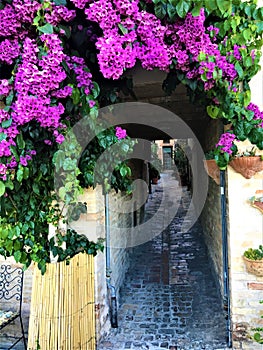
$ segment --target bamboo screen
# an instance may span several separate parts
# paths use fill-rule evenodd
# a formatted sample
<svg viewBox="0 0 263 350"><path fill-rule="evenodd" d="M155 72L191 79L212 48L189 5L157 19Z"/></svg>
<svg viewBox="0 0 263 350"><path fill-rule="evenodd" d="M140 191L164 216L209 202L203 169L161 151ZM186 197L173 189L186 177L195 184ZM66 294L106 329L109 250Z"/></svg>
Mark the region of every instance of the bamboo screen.
<svg viewBox="0 0 263 350"><path fill-rule="evenodd" d="M94 298L94 256L80 253L71 259L69 265L64 262L48 264L46 273L42 276L38 268L34 269L29 328L28 350L72 350L76 349L87 350L95 350L95 321Z"/></svg>

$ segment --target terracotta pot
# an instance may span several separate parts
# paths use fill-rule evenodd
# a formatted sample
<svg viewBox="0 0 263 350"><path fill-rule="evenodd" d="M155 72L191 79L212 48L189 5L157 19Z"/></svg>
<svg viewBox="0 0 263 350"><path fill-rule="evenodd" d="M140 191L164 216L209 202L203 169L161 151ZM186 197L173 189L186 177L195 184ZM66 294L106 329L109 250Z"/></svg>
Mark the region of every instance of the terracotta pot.
<svg viewBox="0 0 263 350"><path fill-rule="evenodd" d="M220 183L220 170L216 163L214 159L210 159L212 160L204 160L204 163L207 174L215 181L218 186Z"/></svg>
<svg viewBox="0 0 263 350"><path fill-rule="evenodd" d="M248 272L258 276L263 276L263 259L259 260L253 260L249 259L244 256L243 257L243 258L245 262L246 268Z"/></svg>
<svg viewBox="0 0 263 350"><path fill-rule="evenodd" d="M243 157L238 157L233 159L229 164L234 170L242 175L246 178L249 179L254 176L257 172L259 172L263 170L263 161L261 160L261 156L245 156Z"/></svg>

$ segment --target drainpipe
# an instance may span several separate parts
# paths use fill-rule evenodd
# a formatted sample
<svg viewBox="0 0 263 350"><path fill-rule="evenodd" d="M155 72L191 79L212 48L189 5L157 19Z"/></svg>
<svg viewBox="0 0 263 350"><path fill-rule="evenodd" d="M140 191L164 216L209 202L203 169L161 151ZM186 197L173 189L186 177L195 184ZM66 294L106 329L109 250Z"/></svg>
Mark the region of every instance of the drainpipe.
<svg viewBox="0 0 263 350"><path fill-rule="evenodd" d="M226 313L226 317L227 323L226 327L227 329L227 344L230 349L232 347L232 343L231 320L230 299L229 278L228 255L228 247L227 226L226 199L225 192L226 188L225 183L225 171L220 170L220 179L221 201L221 211L222 233L222 244L223 266L223 272L224 294L224 309Z"/></svg>
<svg viewBox="0 0 263 350"><path fill-rule="evenodd" d="M111 283L111 269L110 252L111 254L110 247L110 228L109 207L109 197L108 193L105 193L104 198L105 196L105 233L106 253L105 251L106 257L106 280L109 298L110 319L111 325L112 328L116 328L118 327L117 316L117 306L116 289Z"/></svg>

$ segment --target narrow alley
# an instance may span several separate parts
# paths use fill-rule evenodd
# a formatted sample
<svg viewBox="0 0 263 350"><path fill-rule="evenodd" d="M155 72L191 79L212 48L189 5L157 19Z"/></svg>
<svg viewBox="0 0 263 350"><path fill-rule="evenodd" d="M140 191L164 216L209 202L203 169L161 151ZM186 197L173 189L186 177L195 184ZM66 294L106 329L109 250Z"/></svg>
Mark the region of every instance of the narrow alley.
<svg viewBox="0 0 263 350"><path fill-rule="evenodd" d="M214 277L211 270L206 248L202 238L202 228L198 220L188 232L182 232L181 227L191 199L190 194L186 187L183 187L179 210L169 226L159 235L150 241L133 248L131 259L131 265L120 293L118 316L118 328L112 328L109 335L98 343L97 350L146 349L195 350L220 350L227 349L226 336L226 323L221 305L220 294ZM164 186L167 181L173 181L173 185L178 187L178 182L169 174L163 174L158 185L153 185L153 191L146 206L145 220L153 216L156 210L160 206ZM157 221L163 219L159 217Z"/></svg>

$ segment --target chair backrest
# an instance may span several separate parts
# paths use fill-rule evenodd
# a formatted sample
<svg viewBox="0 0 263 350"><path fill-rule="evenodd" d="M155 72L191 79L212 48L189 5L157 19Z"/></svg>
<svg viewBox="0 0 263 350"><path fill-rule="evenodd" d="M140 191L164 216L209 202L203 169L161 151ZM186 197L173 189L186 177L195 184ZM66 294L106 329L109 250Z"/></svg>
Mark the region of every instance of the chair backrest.
<svg viewBox="0 0 263 350"><path fill-rule="evenodd" d="M0 266L0 302L1 300L0 309L12 309L17 311L19 310L21 311L22 302L23 280L23 269L20 267L14 267L10 265L4 264Z"/></svg>

